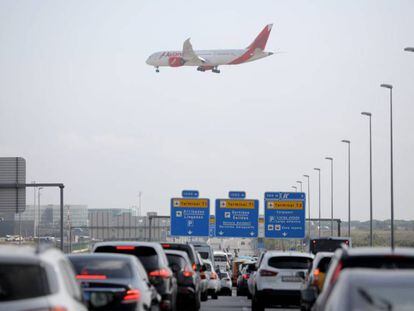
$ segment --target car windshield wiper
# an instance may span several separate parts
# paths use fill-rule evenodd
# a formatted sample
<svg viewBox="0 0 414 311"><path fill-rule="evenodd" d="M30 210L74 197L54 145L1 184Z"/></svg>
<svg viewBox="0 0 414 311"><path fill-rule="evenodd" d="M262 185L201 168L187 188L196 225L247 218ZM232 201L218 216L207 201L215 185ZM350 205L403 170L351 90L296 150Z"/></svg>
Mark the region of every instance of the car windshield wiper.
<svg viewBox="0 0 414 311"><path fill-rule="evenodd" d="M358 288L358 292L369 304L384 310L392 311L393 309L393 307L391 303L385 299L376 297L371 295L365 290L361 288Z"/></svg>

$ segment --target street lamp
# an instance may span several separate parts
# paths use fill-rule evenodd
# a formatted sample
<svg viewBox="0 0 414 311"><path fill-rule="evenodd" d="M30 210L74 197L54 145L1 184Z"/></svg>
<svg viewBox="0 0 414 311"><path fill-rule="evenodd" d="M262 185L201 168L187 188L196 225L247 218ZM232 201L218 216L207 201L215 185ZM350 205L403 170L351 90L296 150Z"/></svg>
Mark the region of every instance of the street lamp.
<svg viewBox="0 0 414 311"><path fill-rule="evenodd" d="M319 207L318 216L318 236L320 239L321 233L321 169L319 168L314 168L314 170L318 171L319 179L318 177L319 182L318 191L318 203Z"/></svg>
<svg viewBox="0 0 414 311"><path fill-rule="evenodd" d="M414 47L406 47L404 50L404 51L413 52L414 52Z"/></svg>
<svg viewBox="0 0 414 311"><path fill-rule="evenodd" d="M296 186L292 186L293 190L294 188L296 193L297 191L297 187Z"/></svg>
<svg viewBox="0 0 414 311"><path fill-rule="evenodd" d="M311 206L310 197L310 176L305 174L303 177L307 178L308 190L307 192L308 196L308 219L309 217L308 230L309 242L310 244L311 234L311 223L310 218L311 220L310 209L310 204Z"/></svg>
<svg viewBox="0 0 414 311"><path fill-rule="evenodd" d="M331 163L331 237L333 237L333 203L333 161L334 161L333 157L325 157L325 159L330 161Z"/></svg>
<svg viewBox="0 0 414 311"><path fill-rule="evenodd" d="M296 181L296 184L297 182L300 186L300 192L304 191L302 189L302 183L304 182L300 181Z"/></svg>
<svg viewBox="0 0 414 311"><path fill-rule="evenodd" d="M391 170L390 175L391 190L390 188L391 196L391 248L394 249L394 195L393 174L393 131L392 104L392 94L393 86L389 84L382 84L379 86L384 88L389 89L390 93L390 164Z"/></svg>
<svg viewBox="0 0 414 311"><path fill-rule="evenodd" d="M38 217L37 230L37 234L39 238L40 236L40 230L41 214L41 209L40 202L41 190L44 188L42 187L38 187Z"/></svg>
<svg viewBox="0 0 414 311"><path fill-rule="evenodd" d="M348 146L348 236L351 237L351 188L351 173L350 166L351 168L350 151L350 146L351 144L350 140L343 140L340 142L346 143Z"/></svg>
<svg viewBox="0 0 414 311"><path fill-rule="evenodd" d="M372 248L373 244L373 206L372 179L372 124L371 120L373 115L369 112L363 112L360 114L369 117L369 144L370 156L369 154L370 160L370 245Z"/></svg>

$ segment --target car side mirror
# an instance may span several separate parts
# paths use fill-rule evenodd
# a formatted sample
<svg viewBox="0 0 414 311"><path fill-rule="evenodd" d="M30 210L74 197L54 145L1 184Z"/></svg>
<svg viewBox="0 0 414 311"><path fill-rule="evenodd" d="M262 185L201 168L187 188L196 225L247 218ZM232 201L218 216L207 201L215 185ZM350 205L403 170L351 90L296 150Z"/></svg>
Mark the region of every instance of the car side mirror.
<svg viewBox="0 0 414 311"><path fill-rule="evenodd" d="M297 276L304 280L305 278L305 272L301 271L300 271L296 273Z"/></svg>
<svg viewBox="0 0 414 311"><path fill-rule="evenodd" d="M317 295L316 288L312 287L308 287L301 290L301 300L309 304L313 304L316 300L317 299Z"/></svg>

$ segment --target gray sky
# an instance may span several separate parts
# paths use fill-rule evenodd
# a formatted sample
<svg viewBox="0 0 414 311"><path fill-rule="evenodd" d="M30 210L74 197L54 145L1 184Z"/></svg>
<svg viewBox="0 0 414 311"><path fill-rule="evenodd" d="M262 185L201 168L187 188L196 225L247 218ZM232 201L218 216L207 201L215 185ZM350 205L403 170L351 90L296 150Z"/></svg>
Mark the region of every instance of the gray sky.
<svg viewBox="0 0 414 311"><path fill-rule="evenodd" d="M136 203L141 190L144 211L154 210L162 214L168 214L170 197L179 195L182 188L199 189L202 196L213 199L227 196L228 190L246 190L248 197L262 199L264 191L288 191L303 174L311 174L312 207L316 207L316 167L322 167L322 214L329 217L329 162L323 159L327 155L335 157L335 216L346 219L346 146L339 141L345 138L352 139L352 196L353 218L368 219L368 162L368 120L359 115L362 110L373 112L374 202L375 218L389 218L389 116L388 91L379 87L382 82L394 84L395 194L395 216L399 219L414 219L412 182L413 178L414 131L414 53L402 52L403 48L414 44L414 1L216 1L202 2L178 1L30 1L0 0L0 156L24 156L27 161L27 181L65 182L67 203L84 203L93 208L128 207ZM223 66L221 74L196 72L195 67L177 68L162 68L158 75L144 61L154 51L181 49L184 40L191 36L194 49L245 48L266 24L274 22L274 26L266 50L284 52L258 61L237 66ZM58 203L57 191L46 190L41 200L45 203Z"/></svg>

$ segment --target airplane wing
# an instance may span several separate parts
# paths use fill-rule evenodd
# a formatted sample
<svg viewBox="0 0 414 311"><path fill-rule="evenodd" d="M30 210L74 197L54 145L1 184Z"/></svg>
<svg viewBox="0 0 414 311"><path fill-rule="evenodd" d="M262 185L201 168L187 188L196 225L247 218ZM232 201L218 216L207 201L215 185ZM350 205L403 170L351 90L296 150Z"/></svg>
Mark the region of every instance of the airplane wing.
<svg viewBox="0 0 414 311"><path fill-rule="evenodd" d="M190 62L196 64L202 65L202 64L206 63L206 60L195 53L192 46L190 42L190 38L188 38L188 39L184 41L183 48L182 57L186 62Z"/></svg>

